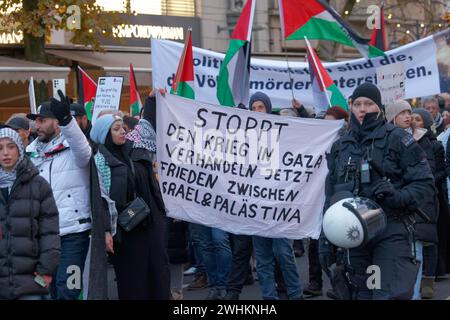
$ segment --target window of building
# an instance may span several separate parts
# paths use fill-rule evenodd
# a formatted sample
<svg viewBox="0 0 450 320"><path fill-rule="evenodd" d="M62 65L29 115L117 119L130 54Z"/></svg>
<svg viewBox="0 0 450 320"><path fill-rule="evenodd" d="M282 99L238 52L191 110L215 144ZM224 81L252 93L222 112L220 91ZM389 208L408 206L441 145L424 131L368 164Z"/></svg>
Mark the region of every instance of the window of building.
<svg viewBox="0 0 450 320"><path fill-rule="evenodd" d="M96 2L99 6L103 7L105 11L115 11L126 12L128 7L131 12L138 14L160 15L175 16L183 16L192 17L199 16L199 11L196 4L200 0L124 0L97 0Z"/></svg>

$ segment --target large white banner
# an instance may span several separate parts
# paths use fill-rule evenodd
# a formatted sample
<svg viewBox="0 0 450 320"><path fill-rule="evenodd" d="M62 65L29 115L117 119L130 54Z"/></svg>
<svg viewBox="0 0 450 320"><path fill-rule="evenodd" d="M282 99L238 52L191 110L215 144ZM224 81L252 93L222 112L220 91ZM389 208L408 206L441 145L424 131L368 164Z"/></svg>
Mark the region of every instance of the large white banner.
<svg viewBox="0 0 450 320"><path fill-rule="evenodd" d="M157 95L157 146L158 170L162 195L170 217L211 226L236 234L258 235L267 237L299 239L309 237L317 239L321 230L325 180L327 173L326 155L344 122L338 121L284 117L208 104L168 94L164 97Z"/></svg>
<svg viewBox="0 0 450 320"><path fill-rule="evenodd" d="M377 83L376 74L377 67L389 65L400 62L404 64L405 70L405 98L421 97L442 92L448 91L450 86L449 72L450 68L450 46L446 40L450 35L450 28L444 32L386 52L386 56L365 60L364 58L347 61L323 64L345 97L349 97L358 85L364 82ZM289 77L286 61L251 58L250 85L251 93L258 91L263 91L271 97L274 107L291 107L292 88L296 98L306 105L314 105L313 100L308 67L307 62L299 62L289 61L289 66L291 70L292 82ZM196 100L217 104L216 91L216 79L224 54L193 47L194 58L195 90ZM166 40L152 39L152 73L154 87L170 89L183 48L183 44Z"/></svg>

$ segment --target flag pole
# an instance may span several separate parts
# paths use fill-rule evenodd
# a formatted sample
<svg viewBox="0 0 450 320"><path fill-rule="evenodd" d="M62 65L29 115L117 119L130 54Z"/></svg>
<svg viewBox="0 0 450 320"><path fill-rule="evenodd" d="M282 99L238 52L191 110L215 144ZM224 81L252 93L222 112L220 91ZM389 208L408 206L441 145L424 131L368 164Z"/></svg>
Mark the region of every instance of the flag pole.
<svg viewBox="0 0 450 320"><path fill-rule="evenodd" d="M36 108L36 102L34 86L34 80L32 76L30 78L29 87L28 89L29 93L30 109L32 114L36 114L37 113Z"/></svg>
<svg viewBox="0 0 450 320"><path fill-rule="evenodd" d="M285 55L287 66L289 78L289 80L291 84L291 89L292 99L295 100L293 88L293 81L292 77L288 60L287 49L286 42L286 38L285 40L283 36L284 49Z"/></svg>
<svg viewBox="0 0 450 320"><path fill-rule="evenodd" d="M80 70L93 84L97 85L97 83L86 73L88 72L85 72L79 65L77 66L78 70Z"/></svg>
<svg viewBox="0 0 450 320"><path fill-rule="evenodd" d="M291 89L292 99L295 100L293 88L293 81L288 60L287 49L285 33L284 28L284 22L283 9L283 5L281 0L278 1L280 15L281 33L283 41L284 46L284 50L285 54L286 62L288 70L289 80L291 84Z"/></svg>
<svg viewBox="0 0 450 320"><path fill-rule="evenodd" d="M324 81L320 72L320 70L314 54L311 54L311 59L313 62L315 67L318 72L317 73L323 88L324 92L326 96L329 107L330 108L332 107L331 104L329 96L325 86ZM311 46L306 36L304 36L307 46L309 50L308 51L312 53L314 49ZM310 70L310 72L315 72L312 70Z"/></svg>

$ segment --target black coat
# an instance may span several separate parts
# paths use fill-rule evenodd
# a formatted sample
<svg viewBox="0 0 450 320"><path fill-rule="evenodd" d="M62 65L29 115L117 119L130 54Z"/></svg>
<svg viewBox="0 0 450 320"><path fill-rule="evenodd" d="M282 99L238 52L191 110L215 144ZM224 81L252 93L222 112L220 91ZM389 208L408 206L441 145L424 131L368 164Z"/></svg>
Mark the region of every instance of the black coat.
<svg viewBox="0 0 450 320"><path fill-rule="evenodd" d="M34 280L34 273L36 272L42 275L53 275L59 263L60 245L58 212L51 188L45 179L40 176L36 168L26 156L23 161L18 165L16 181L12 187L7 199L0 192L0 226L2 230L3 238L0 242L0 299L16 299L24 295L48 295L48 290L38 285Z"/></svg>
<svg viewBox="0 0 450 320"><path fill-rule="evenodd" d="M154 173L151 153L144 149L133 149L131 141L127 141L125 147L134 167L134 187L137 195L145 201L151 210L151 218L127 233L118 225L117 232L121 241L115 241L114 246L115 254L111 255L111 260L115 268L119 294L119 299L160 299L167 300L170 296L170 276L168 258L165 244L166 240L165 211L158 185ZM104 146L100 146L99 150L103 155L111 170L111 179L110 196L115 202L119 214L127 205L127 176L129 172L124 164L113 156ZM119 240L116 235L115 240Z"/></svg>
<svg viewBox="0 0 450 320"><path fill-rule="evenodd" d="M105 231L110 232L110 216L108 208L105 208L99 184L99 179L94 158L93 156L90 161L90 195L92 224L91 233L90 254L89 275L88 300L105 300L108 298L107 261L107 256L105 253Z"/></svg>
<svg viewBox="0 0 450 320"><path fill-rule="evenodd" d="M415 226L417 239L423 241L436 243L438 242L437 231L437 221L439 212L438 188L435 189L435 196L430 198L423 198L421 202L421 209L430 217L431 221L426 223L421 217L416 215L416 224ZM445 162L441 163L443 154L443 149L441 154L439 147L434 143L438 142L428 131L426 135L419 139L418 143L425 153L432 172L435 179L435 184L437 187L437 181L442 179L442 175L445 174Z"/></svg>
<svg viewBox="0 0 450 320"><path fill-rule="evenodd" d="M438 141L432 133L428 133L427 135L430 140L430 142L432 146L433 153L435 157L436 167L436 171L434 175L435 177L435 183L440 189L442 184L446 181L447 176L446 167L446 157L443 145L440 141Z"/></svg>
<svg viewBox="0 0 450 320"><path fill-rule="evenodd" d="M446 150L446 155L445 153L446 161L446 172L448 177L450 177L450 137L447 141Z"/></svg>

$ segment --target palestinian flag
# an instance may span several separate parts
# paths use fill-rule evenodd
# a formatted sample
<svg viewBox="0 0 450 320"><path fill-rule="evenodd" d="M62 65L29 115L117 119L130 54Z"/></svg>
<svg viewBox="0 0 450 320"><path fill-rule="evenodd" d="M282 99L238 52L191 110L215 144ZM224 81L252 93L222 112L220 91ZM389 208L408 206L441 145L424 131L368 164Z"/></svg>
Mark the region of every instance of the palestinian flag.
<svg viewBox="0 0 450 320"><path fill-rule="evenodd" d="M191 28L188 31L188 36L185 42L184 48L182 53L174 80L171 89L171 93L191 99L195 99L194 84L194 75L193 54L192 47Z"/></svg>
<svg viewBox="0 0 450 320"><path fill-rule="evenodd" d="M370 45L379 49L379 50L386 51L386 43L385 30L384 9L384 3L383 3L380 9L379 25L375 28L374 28L370 41Z"/></svg>
<svg viewBox="0 0 450 320"><path fill-rule="evenodd" d="M142 108L142 104L137 87L136 80L132 64L130 64L130 115L133 116L137 116L139 115Z"/></svg>
<svg viewBox="0 0 450 320"><path fill-rule="evenodd" d="M84 105L86 110L88 120L91 121L92 116L93 112L93 108L94 100L96 96L97 85L82 68L78 65L78 97L79 103Z"/></svg>
<svg viewBox="0 0 450 320"><path fill-rule="evenodd" d="M230 40L229 46L219 72L217 80L217 97L221 105L228 106L236 106L240 103L247 103L249 96L250 57L251 53L251 34L255 9L255 4L256 0L248 0L238 20Z"/></svg>
<svg viewBox="0 0 450 320"><path fill-rule="evenodd" d="M306 38L307 50L307 55L313 92L314 104L318 113L325 111L329 108L335 106L339 106L348 112L348 106L346 100L323 66L315 51L311 46L308 40Z"/></svg>
<svg viewBox="0 0 450 320"><path fill-rule="evenodd" d="M348 46L354 47L366 58L384 55L384 52L371 45L368 40L361 37L340 17L338 13L323 0L279 0L279 7L281 20L281 24L283 37L287 40L304 40L305 36L310 39L335 41Z"/></svg>

